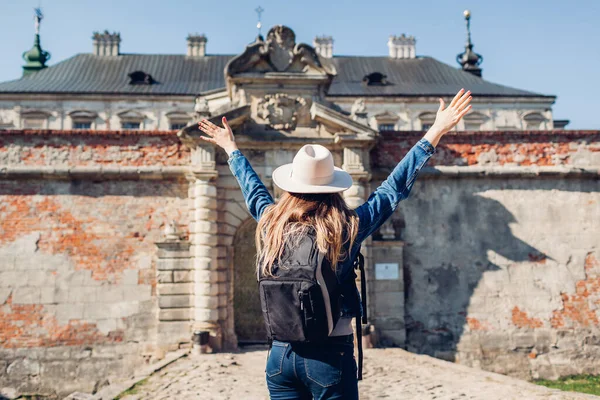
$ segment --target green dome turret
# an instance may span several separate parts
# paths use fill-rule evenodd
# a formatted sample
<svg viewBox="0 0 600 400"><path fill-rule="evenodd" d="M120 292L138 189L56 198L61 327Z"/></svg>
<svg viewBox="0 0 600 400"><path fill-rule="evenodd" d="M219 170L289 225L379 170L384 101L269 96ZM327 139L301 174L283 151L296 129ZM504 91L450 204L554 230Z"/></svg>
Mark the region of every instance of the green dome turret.
<svg viewBox="0 0 600 400"><path fill-rule="evenodd" d="M34 17L36 30L33 47L29 50L23 53L23 59L27 62L23 67L23 76L25 76L38 71L47 67L46 63L50 58L50 53L42 49L40 42L40 35L39 33L41 20L44 18L40 8L36 8Z"/></svg>

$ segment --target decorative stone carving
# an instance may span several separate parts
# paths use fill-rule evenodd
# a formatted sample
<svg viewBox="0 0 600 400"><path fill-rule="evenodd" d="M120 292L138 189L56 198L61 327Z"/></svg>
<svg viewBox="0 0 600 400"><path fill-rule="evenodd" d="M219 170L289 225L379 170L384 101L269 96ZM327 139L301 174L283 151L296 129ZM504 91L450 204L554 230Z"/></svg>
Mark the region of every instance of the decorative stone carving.
<svg viewBox="0 0 600 400"><path fill-rule="evenodd" d="M396 233L391 219L389 219L380 227L379 232L383 240L394 240L396 237Z"/></svg>
<svg viewBox="0 0 600 400"><path fill-rule="evenodd" d="M10 117L9 112L4 110L0 110L0 129L4 129L13 128L14 126L13 120Z"/></svg>
<svg viewBox="0 0 600 400"><path fill-rule="evenodd" d="M210 109L209 111L208 101L207 99L203 97L197 96L195 99L195 103L194 108L195 116L198 120L203 118L207 118L211 116Z"/></svg>
<svg viewBox="0 0 600 400"><path fill-rule="evenodd" d="M335 71L333 68L324 66L320 63L317 53L312 46L302 43L296 44L295 39L295 33L288 27L280 25L276 25L269 31L265 41L260 37L253 43L247 46L246 50L240 55L232 59L227 65L225 69L226 76L232 76L239 73L248 72L301 72L309 66L323 73L334 75Z"/></svg>
<svg viewBox="0 0 600 400"><path fill-rule="evenodd" d="M366 112L365 98L359 98L354 101L354 102L351 108L351 115L353 116L357 114L364 113Z"/></svg>
<svg viewBox="0 0 600 400"><path fill-rule="evenodd" d="M363 123L367 124L367 112L364 97L356 99L351 108L351 116L352 120Z"/></svg>
<svg viewBox="0 0 600 400"><path fill-rule="evenodd" d="M215 160L215 150L214 146L208 145L202 146L197 146L192 149L191 154L191 163L196 171L214 171L216 163Z"/></svg>
<svg viewBox="0 0 600 400"><path fill-rule="evenodd" d="M307 103L305 99L301 97L292 97L286 94L280 93L272 95L266 95L263 99L259 100L257 107L257 115L258 117L268 121L269 126L274 129L285 130L293 130L296 126L298 118L298 113L302 107L306 107Z"/></svg>
<svg viewBox="0 0 600 400"><path fill-rule="evenodd" d="M177 222L173 220L168 224L166 225L164 230L165 240L168 241L176 241L181 239L181 234L179 231Z"/></svg>
<svg viewBox="0 0 600 400"><path fill-rule="evenodd" d="M365 170L363 159L363 149L360 147L345 147L343 150L343 169L352 174L354 172L364 172Z"/></svg>
<svg viewBox="0 0 600 400"><path fill-rule="evenodd" d="M284 71L289 67L293 60L294 56L295 34L291 29L283 26L277 26L270 30L267 36L267 41L269 52L269 57L272 64L278 71Z"/></svg>

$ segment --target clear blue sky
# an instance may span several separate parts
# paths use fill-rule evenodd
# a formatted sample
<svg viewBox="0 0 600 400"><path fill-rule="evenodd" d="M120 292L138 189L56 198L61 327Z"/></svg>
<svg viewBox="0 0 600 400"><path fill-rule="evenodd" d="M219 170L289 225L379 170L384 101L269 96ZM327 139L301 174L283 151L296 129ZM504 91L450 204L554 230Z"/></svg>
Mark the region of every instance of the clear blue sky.
<svg viewBox="0 0 600 400"><path fill-rule="evenodd" d="M260 4L265 10L263 17L263 33L276 24L288 24L296 33L298 41L310 43L315 35L327 34L334 37L334 55L386 55L388 35L406 33L417 37L417 54L430 56L455 66L455 56L464 49L465 29L462 11L468 7L472 12L472 31L475 51L483 55L483 77L490 81L514 87L558 96L554 109L556 119L571 119L570 129L600 129L600 76L600 0L498 0L414 0L410 1L386 0L353 1L299 0L292 1L260 0L201 1L197 0L0 0L0 81L15 79L21 76L22 52L31 48L33 37L33 7L41 5L46 17L42 25L42 46L53 54L50 65L80 52L92 52L91 32L108 29L122 32L122 52L139 53L185 53L185 36L192 31L208 35L208 53L238 54L256 36L256 15L253 10Z"/></svg>

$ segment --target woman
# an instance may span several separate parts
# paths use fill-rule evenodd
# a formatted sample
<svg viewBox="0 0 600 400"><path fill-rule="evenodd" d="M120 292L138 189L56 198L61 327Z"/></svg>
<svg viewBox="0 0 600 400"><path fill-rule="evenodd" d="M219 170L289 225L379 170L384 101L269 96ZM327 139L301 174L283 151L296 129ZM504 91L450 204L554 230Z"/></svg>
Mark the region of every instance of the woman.
<svg viewBox="0 0 600 400"><path fill-rule="evenodd" d="M353 279L347 279L353 272L353 263L363 241L376 230L391 216L401 200L407 198L419 171L433 154L441 137L453 128L471 108L471 92L461 89L447 108L441 98L435 122L425 135L403 158L388 177L366 202L355 210L349 209L340 193L352 186L352 178L344 170L334 167L330 151L320 145L304 145L296 155L293 163L279 167L273 173L273 182L285 192L276 204L248 161L237 148L232 131L223 117L223 129L204 119L198 126L208 136L203 139L224 149L229 156L228 163L241 188L249 211L258 222L256 238L258 257L257 273L259 277L272 276L286 252L300 251L304 245L303 238L313 235L314 239L311 243L317 247L325 263L340 283L341 293L350 293L357 290ZM358 399L357 366L354 358L353 333L351 321L356 309L349 296L341 296L341 310L324 343L303 343L274 340L266 364L267 385L272 399Z"/></svg>

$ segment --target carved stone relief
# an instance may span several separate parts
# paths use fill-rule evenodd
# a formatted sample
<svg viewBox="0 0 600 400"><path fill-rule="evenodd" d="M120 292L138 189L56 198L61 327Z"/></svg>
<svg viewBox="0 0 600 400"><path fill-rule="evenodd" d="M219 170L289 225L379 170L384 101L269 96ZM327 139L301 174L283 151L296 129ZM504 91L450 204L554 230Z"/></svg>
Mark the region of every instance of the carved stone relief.
<svg viewBox="0 0 600 400"><path fill-rule="evenodd" d="M269 126L274 129L285 130L291 130L295 129L298 121L298 115L303 107L306 107L307 103L305 99L301 97L293 97L283 93L267 95L260 99L257 105L257 116L262 119L267 121Z"/></svg>
<svg viewBox="0 0 600 400"><path fill-rule="evenodd" d="M243 53L230 60L225 69L226 76L231 76L245 72L298 72L305 71L308 66L314 69L323 73L334 75L336 70L331 67L322 65L316 52L312 46L302 43L295 43L295 33L290 28L280 25L276 25L269 31L265 40L258 38L256 42L250 44Z"/></svg>
<svg viewBox="0 0 600 400"><path fill-rule="evenodd" d="M194 115L198 120L204 118L210 117L211 115L209 108L208 101L207 99L203 97L198 96L195 98L194 105Z"/></svg>
<svg viewBox="0 0 600 400"><path fill-rule="evenodd" d="M293 61L294 55L295 35L291 29L281 26L277 26L269 31L267 38L270 60L272 64L278 71L285 71Z"/></svg>
<svg viewBox="0 0 600 400"><path fill-rule="evenodd" d="M13 120L11 117L10 119L11 113L9 110L0 110L0 129L6 129L13 128L14 126Z"/></svg>

